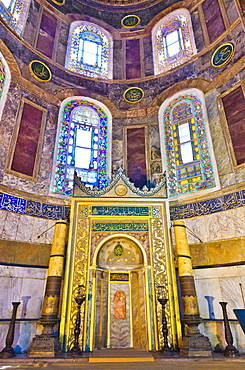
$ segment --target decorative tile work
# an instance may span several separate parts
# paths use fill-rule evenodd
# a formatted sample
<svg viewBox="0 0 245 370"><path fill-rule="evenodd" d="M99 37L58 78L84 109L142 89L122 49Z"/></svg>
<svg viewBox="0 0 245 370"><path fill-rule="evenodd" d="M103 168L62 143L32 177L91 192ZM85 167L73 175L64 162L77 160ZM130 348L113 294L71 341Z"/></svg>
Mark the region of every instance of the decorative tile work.
<svg viewBox="0 0 245 370"><path fill-rule="evenodd" d="M241 191L229 194L223 196L200 202L187 204L179 206L170 206L170 214L171 220L185 219L194 217L206 215L228 210L234 209L236 208L245 206L245 190L241 190Z"/></svg>
<svg viewBox="0 0 245 370"><path fill-rule="evenodd" d="M148 224L146 223L122 222L116 223L110 223L100 222L98 223L93 223L92 226L92 231L94 232L103 231L103 232L107 231L111 232L112 231L138 231L142 232L143 231L148 231Z"/></svg>
<svg viewBox="0 0 245 370"><path fill-rule="evenodd" d="M140 217L144 216L145 217L149 217L151 214L151 207L140 207L120 206L92 206L91 213L92 215L111 216L129 216Z"/></svg>
<svg viewBox="0 0 245 370"><path fill-rule="evenodd" d="M66 219L69 211L69 207L65 206L56 205L37 202L35 201L29 200L1 192L0 195L0 209L13 212L27 215L37 217L55 220Z"/></svg>

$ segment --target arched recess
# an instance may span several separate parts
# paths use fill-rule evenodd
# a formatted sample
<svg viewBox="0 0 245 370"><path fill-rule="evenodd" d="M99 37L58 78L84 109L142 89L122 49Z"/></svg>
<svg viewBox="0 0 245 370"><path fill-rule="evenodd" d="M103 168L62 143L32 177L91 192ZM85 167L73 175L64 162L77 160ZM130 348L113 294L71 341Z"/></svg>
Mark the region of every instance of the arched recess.
<svg viewBox="0 0 245 370"><path fill-rule="evenodd" d="M149 314L147 290L147 272L148 258L144 249L137 239L132 236L121 234L105 237L96 250L93 259L93 269L96 277L94 281L95 286L93 290L95 292L94 305L94 328L92 328L94 341L93 349L112 348L127 348L131 347L136 348L148 349L149 335L149 328L147 324L147 318Z"/></svg>
<svg viewBox="0 0 245 370"><path fill-rule="evenodd" d="M5 104L9 87L11 79L11 75L10 70L6 61L2 53L0 51L0 121Z"/></svg>
<svg viewBox="0 0 245 370"><path fill-rule="evenodd" d="M107 185L111 177L111 137L112 117L110 111L103 103L91 98L80 96L74 96L64 100L61 104L59 115L56 141L53 165L53 172L50 192L54 194L71 195L73 186L74 170L81 179L88 187L97 186L100 190ZM86 157L85 163L80 164L80 159Z"/></svg>
<svg viewBox="0 0 245 370"><path fill-rule="evenodd" d="M178 66L190 59L197 51L196 49L190 14L188 10L184 8L181 8L172 12L163 18L153 27L152 32L153 57L154 63L154 71L156 75Z"/></svg>
<svg viewBox="0 0 245 370"><path fill-rule="evenodd" d="M161 106L159 112L159 124L163 167L167 173L169 199L176 197L181 198L191 196L197 193L202 194L217 190L220 188L217 168L212 146L212 142L210 134L206 109L204 95L199 89L186 89L175 94L164 102Z"/></svg>
<svg viewBox="0 0 245 370"><path fill-rule="evenodd" d="M89 77L94 77L108 79L112 79L113 53L113 39L109 32L95 23L83 21L76 21L71 24L69 34L65 67L71 71L79 73Z"/></svg>

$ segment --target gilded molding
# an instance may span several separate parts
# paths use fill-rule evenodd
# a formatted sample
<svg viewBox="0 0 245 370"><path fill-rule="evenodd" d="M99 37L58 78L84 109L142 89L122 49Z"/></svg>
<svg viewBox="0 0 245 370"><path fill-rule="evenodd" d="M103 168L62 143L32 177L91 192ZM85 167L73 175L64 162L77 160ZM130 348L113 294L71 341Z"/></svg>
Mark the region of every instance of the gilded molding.
<svg viewBox="0 0 245 370"><path fill-rule="evenodd" d="M164 225L162 217L162 211L161 206L156 206L153 208L157 209L158 207L158 212L155 213L155 218L151 219L152 246L152 253L153 265L155 280L155 289L156 293L158 290L157 288L159 285L164 287L164 295L167 299L169 297L168 286L167 263L166 258L166 254L164 232ZM162 335L162 325L161 320L162 308L157 304L157 316L159 336L160 342L163 340ZM169 337L173 336L171 325L171 315L170 311L169 300L167 304L165 310L168 323Z"/></svg>
<svg viewBox="0 0 245 370"><path fill-rule="evenodd" d="M78 286L82 284L86 287L87 268L89 252L89 220L86 216L86 212L87 206L81 205L79 208L79 213L77 227L77 232L75 249L74 264L74 271L75 271L72 284L72 298L70 315L69 322L69 331L67 334L67 339L68 345L71 349L74 341L74 330L77 313L77 305L74 298L76 295ZM83 304L81 314L81 321L84 322L84 306Z"/></svg>

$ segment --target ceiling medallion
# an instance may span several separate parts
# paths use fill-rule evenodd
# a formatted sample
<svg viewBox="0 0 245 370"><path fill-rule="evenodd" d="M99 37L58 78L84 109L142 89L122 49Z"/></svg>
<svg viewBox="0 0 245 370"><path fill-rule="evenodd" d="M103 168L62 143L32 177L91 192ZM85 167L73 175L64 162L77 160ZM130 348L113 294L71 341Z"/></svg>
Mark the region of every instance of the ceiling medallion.
<svg viewBox="0 0 245 370"><path fill-rule="evenodd" d="M140 18L136 15L128 15L124 17L121 21L122 26L126 28L133 28L137 26L140 22Z"/></svg>
<svg viewBox="0 0 245 370"><path fill-rule="evenodd" d="M30 62L29 67L30 73L38 80L42 82L47 82L51 80L52 76L52 74L48 66L42 62L37 60L34 60Z"/></svg>
<svg viewBox="0 0 245 370"><path fill-rule="evenodd" d="M137 87L129 87L124 93L123 97L126 102L131 103L136 103L140 102L143 98L144 96L144 92L141 88Z"/></svg>
<svg viewBox="0 0 245 370"><path fill-rule="evenodd" d="M234 45L231 43L226 43L224 44L223 44L216 49L212 56L211 63L213 67L218 68L222 67L229 62L232 57L234 53Z"/></svg>

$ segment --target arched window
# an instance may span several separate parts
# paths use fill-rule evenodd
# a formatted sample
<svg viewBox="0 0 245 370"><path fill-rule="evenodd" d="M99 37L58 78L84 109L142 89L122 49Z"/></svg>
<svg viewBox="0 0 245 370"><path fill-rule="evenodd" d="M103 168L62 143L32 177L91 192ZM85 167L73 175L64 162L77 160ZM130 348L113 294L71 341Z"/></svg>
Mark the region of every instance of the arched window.
<svg viewBox="0 0 245 370"><path fill-rule="evenodd" d="M0 120L5 103L9 86L11 78L10 71L8 66L3 56L0 51Z"/></svg>
<svg viewBox="0 0 245 370"><path fill-rule="evenodd" d="M60 124L55 166L54 175L54 192L66 195L72 195L74 172L76 171L82 182L86 183L89 187L97 186L100 190L107 185L110 174L110 146L108 145L111 129L111 115L108 109L102 104L92 99L79 97L65 99L60 110Z"/></svg>
<svg viewBox="0 0 245 370"><path fill-rule="evenodd" d="M215 191L218 187L218 180L216 166L211 143L208 126L206 125L207 119L205 111L204 98L202 93L196 89L192 89L176 94L170 99L164 102L160 110L160 129L162 140L162 151L164 154L164 162L163 167L167 169L168 187L168 191L170 197L190 194L197 191L214 189Z"/></svg>
<svg viewBox="0 0 245 370"><path fill-rule="evenodd" d="M29 8L30 2L32 0L0 0L0 13L2 17L13 29L20 34L22 30L26 20Z"/></svg>
<svg viewBox="0 0 245 370"><path fill-rule="evenodd" d="M92 23L84 22L73 22L71 26L69 40L66 63L66 67L70 70L84 75L89 77L112 78L112 39L109 33L102 28Z"/></svg>
<svg viewBox="0 0 245 370"><path fill-rule="evenodd" d="M196 50L189 12L185 9L180 9L171 13L165 17L155 25L152 31L153 56L154 58L154 69L156 75L170 69L178 66L188 60L192 55L196 53Z"/></svg>

